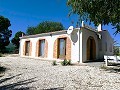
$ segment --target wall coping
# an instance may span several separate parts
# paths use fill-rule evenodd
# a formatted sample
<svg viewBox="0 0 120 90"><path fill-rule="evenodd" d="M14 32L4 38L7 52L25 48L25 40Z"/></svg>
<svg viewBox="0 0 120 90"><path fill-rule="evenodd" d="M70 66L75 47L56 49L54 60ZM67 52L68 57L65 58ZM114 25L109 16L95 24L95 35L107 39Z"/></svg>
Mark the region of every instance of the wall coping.
<svg viewBox="0 0 120 90"><path fill-rule="evenodd" d="M67 34L67 30L60 30L62 31L57 31L53 32L43 33L39 34L31 35L20 37L20 39L32 38L45 36L49 36L62 34Z"/></svg>

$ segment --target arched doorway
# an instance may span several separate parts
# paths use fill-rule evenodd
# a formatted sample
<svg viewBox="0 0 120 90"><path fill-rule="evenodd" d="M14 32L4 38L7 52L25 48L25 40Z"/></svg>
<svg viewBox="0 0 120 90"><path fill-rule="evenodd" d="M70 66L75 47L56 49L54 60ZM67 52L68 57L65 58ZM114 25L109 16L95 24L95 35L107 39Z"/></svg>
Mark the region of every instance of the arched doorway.
<svg viewBox="0 0 120 90"><path fill-rule="evenodd" d="M91 61L96 59L96 44L94 38L91 36L90 36L87 41L87 61Z"/></svg>

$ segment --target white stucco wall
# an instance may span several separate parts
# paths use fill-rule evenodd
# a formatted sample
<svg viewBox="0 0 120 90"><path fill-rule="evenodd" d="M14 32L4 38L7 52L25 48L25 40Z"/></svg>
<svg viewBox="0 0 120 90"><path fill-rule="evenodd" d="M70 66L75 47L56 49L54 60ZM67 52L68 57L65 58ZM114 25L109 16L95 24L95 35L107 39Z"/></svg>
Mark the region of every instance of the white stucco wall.
<svg viewBox="0 0 120 90"><path fill-rule="evenodd" d="M100 34L102 35L102 39L98 39L98 37L96 33L96 32L89 30L85 28L81 28L80 30L76 31L76 33L71 33L73 34L69 35L65 32L61 33L52 34L52 36L49 35L51 34L43 35L39 36L30 38L31 37L27 38L22 38L20 41L20 53L19 51L20 56L24 56L23 53L23 46L25 42L26 41L30 40L32 43L32 52L31 56L28 57L36 58L40 58L41 57L36 57L36 44L39 39L43 39L43 38L47 40L48 44L48 53L47 58L43 58L49 60L54 60L53 56L54 44L55 40L59 37L65 35L65 36L70 38L71 42L71 59L72 63L76 63L79 62L81 63L86 61L87 59L87 51L86 53L87 45L87 41L90 36L92 36L94 38L96 45L96 59L102 59L104 55L113 55L113 40L109 34L108 31L101 31ZM105 49L105 43L107 43L107 52ZM101 51L99 50L100 46L101 43L102 50ZM110 50L111 44L112 46L112 53Z"/></svg>
<svg viewBox="0 0 120 90"><path fill-rule="evenodd" d="M102 35L101 44L102 44L102 50L99 50L99 58L103 58L104 55L113 55L113 38L112 39L108 31L107 30L100 32L101 35ZM108 48L106 49L106 48ZM107 47L106 47L107 46ZM111 51L112 50L112 51Z"/></svg>
<svg viewBox="0 0 120 90"><path fill-rule="evenodd" d="M71 51L71 58L73 63L75 63L79 62L80 58L79 60L80 56L80 53L79 49L80 51L79 46L79 38L80 40L79 33L80 29L77 29L76 33L72 33L70 36L71 42L72 40Z"/></svg>
<svg viewBox="0 0 120 90"><path fill-rule="evenodd" d="M98 32L102 35L102 39L99 39L96 33L96 32L83 28L82 31L82 60L83 62L87 61L87 51L86 53L87 49L86 51L87 47L87 41L90 36L92 36L94 38L96 45L96 59L103 59L104 55L113 55L113 40L110 35L108 31L104 31ZM100 49L100 44L102 48L102 50L100 50ZM107 46L107 51L106 48L106 44ZM109 49L112 48L111 50Z"/></svg>
<svg viewBox="0 0 120 90"><path fill-rule="evenodd" d="M98 43L97 36L95 32L87 29L85 28L83 28L82 31L82 62L86 62L87 60L87 51L86 53L87 49L87 41L90 36L92 36L94 38L96 45L96 59L98 59Z"/></svg>
<svg viewBox="0 0 120 90"><path fill-rule="evenodd" d="M25 42L26 41L30 40L32 43L32 52L31 56L28 57L36 58L40 58L41 57L37 57L35 56L36 50L36 44L39 39L43 39L43 38L47 40L48 42L48 55L47 56L49 57L45 58L49 60L54 60L53 56L54 44L55 41L58 37L63 36L69 37L71 41L71 61L74 63L79 61L79 32L75 32L77 33L73 33L70 35L66 34L68 33L64 34L61 34L57 33L59 34L54 34L51 36L49 35L37 37L31 38L21 39L20 42L20 56L24 56L23 53L23 46Z"/></svg>

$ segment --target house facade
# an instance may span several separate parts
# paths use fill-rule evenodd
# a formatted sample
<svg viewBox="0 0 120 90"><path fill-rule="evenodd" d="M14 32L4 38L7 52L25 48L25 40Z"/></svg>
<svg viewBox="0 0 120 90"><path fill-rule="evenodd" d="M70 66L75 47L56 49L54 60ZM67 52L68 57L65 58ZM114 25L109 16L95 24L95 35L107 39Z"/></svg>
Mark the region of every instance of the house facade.
<svg viewBox="0 0 120 90"><path fill-rule="evenodd" d="M56 60L60 61L65 59L70 60L74 63L80 62L81 63L89 61L93 61L101 59L103 59L104 55L113 55L113 40L110 35L108 31L106 30L95 30L88 26L84 25L82 25L81 28L75 28L72 32L71 34L67 34L67 30L65 30L53 32L39 34L26 36L20 37L20 46L19 53L21 57L27 57L43 59L50 60Z"/></svg>

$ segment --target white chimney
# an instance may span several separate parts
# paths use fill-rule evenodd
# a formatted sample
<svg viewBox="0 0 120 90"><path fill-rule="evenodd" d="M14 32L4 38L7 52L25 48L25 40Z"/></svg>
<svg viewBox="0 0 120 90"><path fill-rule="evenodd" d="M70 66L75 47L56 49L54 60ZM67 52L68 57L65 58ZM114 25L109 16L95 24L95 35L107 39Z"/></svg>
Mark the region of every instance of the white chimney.
<svg viewBox="0 0 120 90"><path fill-rule="evenodd" d="M100 23L97 28L98 32L102 31L102 25Z"/></svg>
<svg viewBox="0 0 120 90"><path fill-rule="evenodd" d="M84 21L82 21L82 27L84 27Z"/></svg>
<svg viewBox="0 0 120 90"><path fill-rule="evenodd" d="M22 34L22 38L24 36L23 32Z"/></svg>

